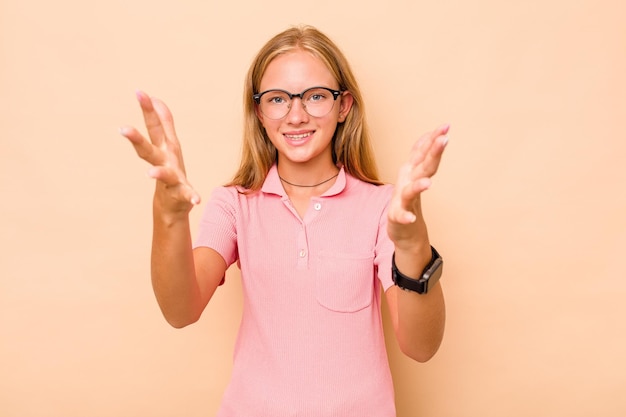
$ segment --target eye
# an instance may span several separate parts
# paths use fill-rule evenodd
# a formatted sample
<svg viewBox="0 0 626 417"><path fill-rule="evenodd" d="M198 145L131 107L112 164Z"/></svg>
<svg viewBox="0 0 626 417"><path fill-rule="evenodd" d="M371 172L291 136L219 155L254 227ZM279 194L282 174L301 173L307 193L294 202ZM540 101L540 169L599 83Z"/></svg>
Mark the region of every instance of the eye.
<svg viewBox="0 0 626 417"><path fill-rule="evenodd" d="M284 98L279 96L273 96L275 97L270 97L268 98L268 102L272 104L280 104L284 102Z"/></svg>
<svg viewBox="0 0 626 417"><path fill-rule="evenodd" d="M264 101L268 104L275 105L279 105L283 104L288 103L289 99L289 98L285 93L277 91L270 91L264 95Z"/></svg>
<svg viewBox="0 0 626 417"><path fill-rule="evenodd" d="M331 93L323 89L316 89L308 92L307 91L306 97L306 101L310 103L315 103L323 101L329 98L330 94Z"/></svg>

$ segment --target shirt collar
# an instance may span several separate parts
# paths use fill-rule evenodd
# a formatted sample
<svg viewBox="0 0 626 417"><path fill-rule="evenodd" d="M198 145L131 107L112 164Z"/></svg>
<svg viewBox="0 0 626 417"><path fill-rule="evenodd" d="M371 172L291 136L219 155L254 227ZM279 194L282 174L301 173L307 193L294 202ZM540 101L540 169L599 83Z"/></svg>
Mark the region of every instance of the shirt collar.
<svg viewBox="0 0 626 417"><path fill-rule="evenodd" d="M274 194L278 195L282 197L287 197L285 190L279 177L276 164L274 164L269 171L262 186L261 191L265 193ZM342 192L346 186L346 174L342 165L334 184L320 197L324 197L336 195Z"/></svg>

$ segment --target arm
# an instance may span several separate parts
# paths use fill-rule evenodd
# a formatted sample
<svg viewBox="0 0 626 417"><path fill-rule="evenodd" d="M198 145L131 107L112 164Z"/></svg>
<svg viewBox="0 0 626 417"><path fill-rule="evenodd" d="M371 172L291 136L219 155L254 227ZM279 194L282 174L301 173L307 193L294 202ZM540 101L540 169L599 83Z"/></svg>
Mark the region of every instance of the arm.
<svg viewBox="0 0 626 417"><path fill-rule="evenodd" d="M173 326L179 328L197 321L224 275L226 268L226 264L220 255L212 249L204 248L192 249L189 221L189 213L193 206L199 204L200 199L187 180L180 145L175 133L172 115L164 103L139 91L137 97L141 107L150 140L145 139L134 127L123 127L120 132L131 142L139 157L152 165L147 175L157 180L153 203L153 233L151 263L152 284L159 305L167 321Z"/></svg>
<svg viewBox="0 0 626 417"><path fill-rule="evenodd" d="M405 276L419 278L431 258L431 252L427 229L421 209L421 193L431 185L430 177L436 173L447 139L448 126L443 126L425 135L417 141L412 150L409 161L401 167L388 214L388 233L395 246L395 261L398 268ZM420 362L428 361L437 351L443 338L445 322L445 307L441 284L437 283L427 294L419 294L402 290L394 285L385 292L395 333L401 350L408 356Z"/></svg>

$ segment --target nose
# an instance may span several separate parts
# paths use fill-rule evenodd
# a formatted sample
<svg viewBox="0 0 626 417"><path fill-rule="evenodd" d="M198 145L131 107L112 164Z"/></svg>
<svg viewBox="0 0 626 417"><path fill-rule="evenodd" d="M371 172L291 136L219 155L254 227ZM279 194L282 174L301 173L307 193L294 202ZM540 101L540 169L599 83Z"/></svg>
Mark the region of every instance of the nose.
<svg viewBox="0 0 626 417"><path fill-rule="evenodd" d="M301 97L295 96L291 99L291 104L288 112L287 117L290 123L299 123L306 122L309 116L305 109L304 104L302 101Z"/></svg>

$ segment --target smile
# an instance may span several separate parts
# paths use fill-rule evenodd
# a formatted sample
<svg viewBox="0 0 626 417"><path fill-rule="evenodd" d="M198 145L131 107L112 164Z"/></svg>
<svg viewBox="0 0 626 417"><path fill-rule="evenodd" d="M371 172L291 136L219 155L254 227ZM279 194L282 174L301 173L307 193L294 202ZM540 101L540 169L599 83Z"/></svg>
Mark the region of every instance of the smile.
<svg viewBox="0 0 626 417"><path fill-rule="evenodd" d="M294 140L301 140L313 135L313 132L306 132L308 133L298 134L284 134L284 135L287 139Z"/></svg>

